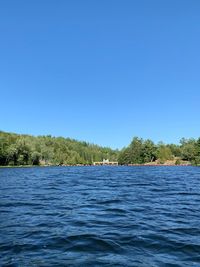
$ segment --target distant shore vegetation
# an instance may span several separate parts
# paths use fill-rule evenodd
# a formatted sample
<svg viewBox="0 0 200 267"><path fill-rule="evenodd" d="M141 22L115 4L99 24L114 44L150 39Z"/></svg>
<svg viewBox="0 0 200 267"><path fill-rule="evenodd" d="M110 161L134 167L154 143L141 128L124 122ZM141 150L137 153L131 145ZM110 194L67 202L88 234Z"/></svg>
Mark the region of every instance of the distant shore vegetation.
<svg viewBox="0 0 200 267"><path fill-rule="evenodd" d="M91 165L95 162L101 161L104 159L108 159L111 161L117 161L121 165L132 165L136 164L155 165L159 164L178 165L186 164L200 165L200 139L188 139L182 138L179 144L164 144L162 141L156 144L151 140L145 140L135 136L129 146L124 148L121 150L116 150L106 147L102 147L97 145L68 138L47 136L38 136L24 135L0 131L0 166L18 166L39 165L43 166L50 165Z"/></svg>

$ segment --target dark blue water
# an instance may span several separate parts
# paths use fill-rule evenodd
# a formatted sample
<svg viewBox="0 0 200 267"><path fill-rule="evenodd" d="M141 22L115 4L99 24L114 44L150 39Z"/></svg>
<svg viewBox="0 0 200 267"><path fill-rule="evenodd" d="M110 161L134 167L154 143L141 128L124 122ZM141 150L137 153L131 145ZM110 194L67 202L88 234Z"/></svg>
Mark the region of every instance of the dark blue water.
<svg viewBox="0 0 200 267"><path fill-rule="evenodd" d="M114 266L200 266L200 167L107 167L57 167L0 169L0 266Z"/></svg>

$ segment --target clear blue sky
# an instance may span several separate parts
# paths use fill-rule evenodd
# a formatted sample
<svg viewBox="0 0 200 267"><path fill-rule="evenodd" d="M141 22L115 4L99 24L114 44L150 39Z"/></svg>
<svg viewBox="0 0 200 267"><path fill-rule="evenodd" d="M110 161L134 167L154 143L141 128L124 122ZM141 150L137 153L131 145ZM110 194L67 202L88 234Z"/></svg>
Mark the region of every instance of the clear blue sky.
<svg viewBox="0 0 200 267"><path fill-rule="evenodd" d="M133 136L138 136L144 138L150 138L156 142L160 141L177 143L181 137L193 137L197 139L200 135L200 1L196 0L136 0L58 0L28 0L0 1L0 130L36 135L45 134L70 137L116 148L120 148L129 144Z"/></svg>

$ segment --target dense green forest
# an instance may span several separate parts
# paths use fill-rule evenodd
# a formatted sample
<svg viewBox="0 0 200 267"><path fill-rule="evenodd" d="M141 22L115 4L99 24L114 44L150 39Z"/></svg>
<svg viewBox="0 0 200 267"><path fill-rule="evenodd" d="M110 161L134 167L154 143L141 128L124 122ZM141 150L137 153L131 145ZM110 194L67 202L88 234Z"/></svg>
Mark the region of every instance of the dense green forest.
<svg viewBox="0 0 200 267"><path fill-rule="evenodd" d="M157 144L150 140L144 140L135 136L129 146L122 149L121 151L83 142L68 138L47 136L39 136L23 135L11 133L8 133L0 131L0 166L35 165L66 165L87 164L91 164L95 161L101 161L104 159L108 159L111 161L117 161L121 164L139 164L154 163L163 164L167 161L174 161L174 164L180 164L186 162L191 163L195 165L200 164L200 138L196 140L194 139L181 139L179 145L173 144L165 144L161 142Z"/></svg>
<svg viewBox="0 0 200 267"><path fill-rule="evenodd" d="M117 160L119 151L112 149L74 140L69 138L46 136L38 136L36 137L28 135L22 135L4 132L0 131L0 166L11 165L60 165L67 164L65 165L86 164L92 164L93 161L101 161L108 158L111 160Z"/></svg>
<svg viewBox="0 0 200 267"><path fill-rule="evenodd" d="M200 138L197 140L193 139L189 139L181 138L179 145L173 144L165 144L161 142L157 144L150 140L144 140L138 137L134 137L130 145L120 151L118 160L120 164L140 164L151 163L155 162L159 164L163 164L167 161L171 161L178 165L185 162L190 163L196 165L200 164Z"/></svg>

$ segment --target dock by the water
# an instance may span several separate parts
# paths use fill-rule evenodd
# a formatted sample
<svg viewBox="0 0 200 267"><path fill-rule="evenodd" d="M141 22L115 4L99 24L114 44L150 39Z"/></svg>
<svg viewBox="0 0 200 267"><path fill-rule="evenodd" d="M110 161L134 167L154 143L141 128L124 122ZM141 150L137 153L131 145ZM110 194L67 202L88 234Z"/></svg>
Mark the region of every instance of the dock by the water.
<svg viewBox="0 0 200 267"><path fill-rule="evenodd" d="M98 166L106 165L117 166L118 164L118 162L116 161L110 161L107 159L108 160L103 159L103 161L95 162L93 162L93 165Z"/></svg>

